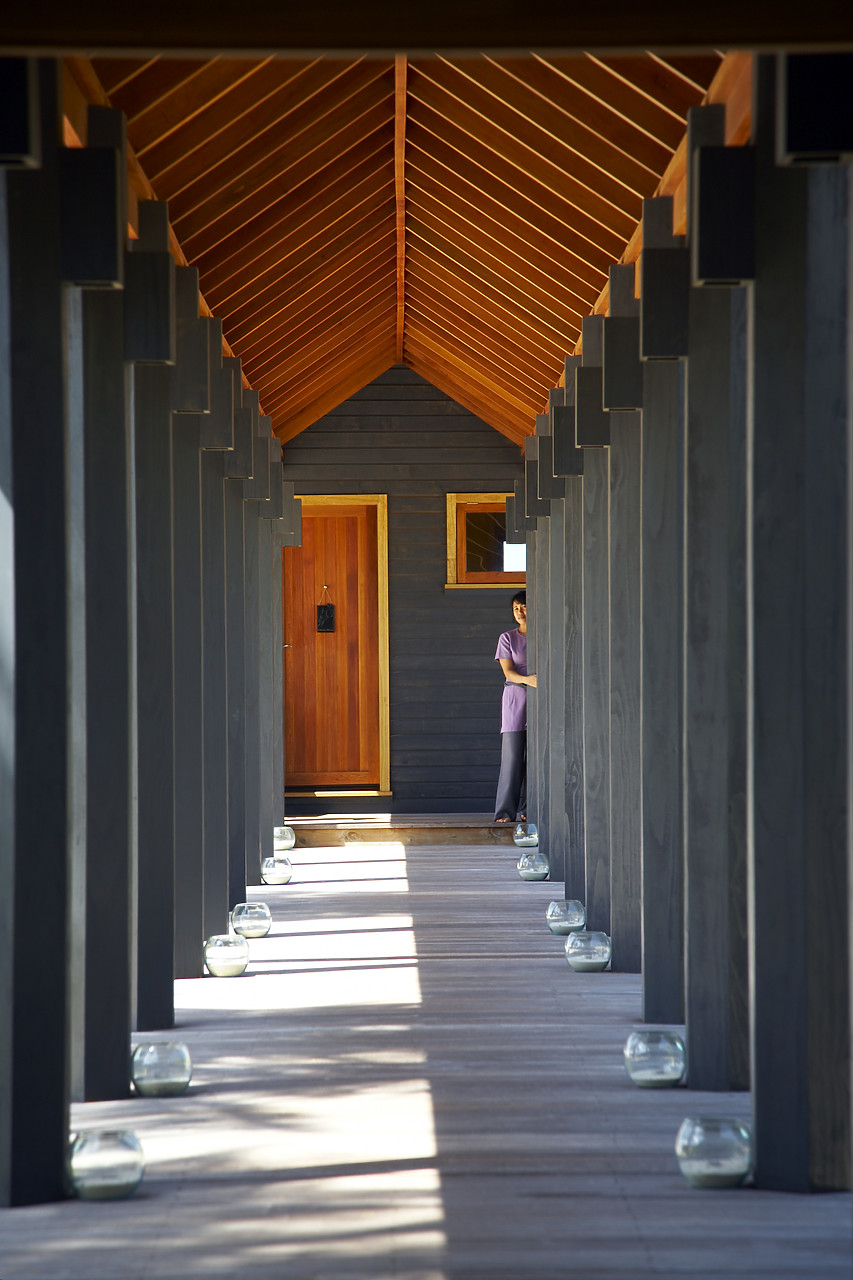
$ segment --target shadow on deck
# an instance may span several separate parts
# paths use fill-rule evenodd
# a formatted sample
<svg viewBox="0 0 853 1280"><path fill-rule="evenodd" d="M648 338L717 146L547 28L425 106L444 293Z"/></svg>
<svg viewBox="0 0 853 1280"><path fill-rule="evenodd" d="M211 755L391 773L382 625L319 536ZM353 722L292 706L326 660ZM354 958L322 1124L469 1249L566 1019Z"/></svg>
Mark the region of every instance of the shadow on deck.
<svg viewBox="0 0 853 1280"><path fill-rule="evenodd" d="M268 938L252 942L252 963L244 978L178 982L178 1036L190 1044L197 1071L184 1098L75 1105L75 1126L133 1126L143 1142L149 1167L137 1197L113 1204L74 1202L9 1211L2 1215L3 1279L78 1280L194 1276L306 1280L563 1280L570 1277L850 1277L852 1200L846 1194L802 1197L754 1191L702 1192L682 1183L672 1150L676 1128L686 1113L748 1114L748 1096L636 1090L625 1077L620 1049L641 1007L638 977L571 973L543 918L558 885L522 883L515 874L515 848L361 840L294 850L291 885L250 891L271 904L276 922Z"/></svg>

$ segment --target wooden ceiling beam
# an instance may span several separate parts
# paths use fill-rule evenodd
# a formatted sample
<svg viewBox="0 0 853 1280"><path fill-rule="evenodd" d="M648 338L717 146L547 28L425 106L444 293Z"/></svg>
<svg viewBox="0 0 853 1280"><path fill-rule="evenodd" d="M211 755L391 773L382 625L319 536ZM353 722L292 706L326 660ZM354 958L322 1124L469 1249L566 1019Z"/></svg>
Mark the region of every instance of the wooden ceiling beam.
<svg viewBox="0 0 853 1280"><path fill-rule="evenodd" d="M521 415L534 412L524 397L518 394L500 379L494 376L490 376L483 366L473 356L451 351L440 345L430 336L420 330L415 334L411 329L408 337L413 353L421 350L432 354L435 359L457 373L461 379L481 388L485 392L498 395L504 403L510 405Z"/></svg>
<svg viewBox="0 0 853 1280"><path fill-rule="evenodd" d="M494 240L503 239L518 252L527 249L541 262L548 261L563 274L574 281L574 288L580 297L588 291L596 297L606 277L605 271L594 266L569 251L535 226L478 189L459 173L449 170L433 156L410 143L409 150L409 173L413 185L420 185L425 181L431 191L441 190L459 216L483 226Z"/></svg>
<svg viewBox="0 0 853 1280"><path fill-rule="evenodd" d="M672 69L691 87L701 95L705 93L719 67L720 55L710 49L707 53L693 54L681 54L677 52L660 53L650 52L648 56L663 66Z"/></svg>
<svg viewBox="0 0 853 1280"><path fill-rule="evenodd" d="M151 116L165 99L179 87L196 81L213 60L158 57L142 68L128 81L110 91L111 100L125 112L129 125L141 116ZM196 87L197 96L203 97L203 90ZM97 61L93 61L96 73L100 73Z"/></svg>
<svg viewBox="0 0 853 1280"><path fill-rule="evenodd" d="M395 239L389 228L387 233L375 240L369 239L358 254L351 260L340 264L326 276L318 274L308 287L295 288L275 318L275 330L265 325L263 332L269 334L280 329L285 331L307 313L313 311L319 315L332 305L336 297L350 289L354 283L365 277L384 264L389 278L393 278L395 258ZM247 361L262 359L265 338L259 332L241 343L241 353Z"/></svg>
<svg viewBox="0 0 853 1280"><path fill-rule="evenodd" d="M485 350L490 351L494 359L510 361L514 367L526 369L536 382L550 378L553 387L553 370L559 373L564 354L558 354L556 348L540 346L525 348L518 340L518 335L512 330L501 329L493 319L459 312L450 299L422 275L413 275L409 282L412 301L419 311L435 316L450 333L482 344Z"/></svg>
<svg viewBox="0 0 853 1280"><path fill-rule="evenodd" d="M202 64L196 76L181 81L152 105L129 115L134 135L139 139L138 153L143 163L147 164L160 146L178 130L185 136L198 114L211 112L217 102L245 81L250 80L273 59L239 60L223 56Z"/></svg>
<svg viewBox="0 0 853 1280"><path fill-rule="evenodd" d="M366 342L354 347L350 345L342 349L336 357L331 357L320 366L308 372L290 392L281 396L271 412L274 420L300 411L320 397L330 388L335 386L369 362L390 351L387 368L394 363L395 330L392 316L388 329L367 336Z"/></svg>
<svg viewBox="0 0 853 1280"><path fill-rule="evenodd" d="M625 77L614 74L606 65L587 55L582 58L547 57L541 55L533 59L551 73L569 82L599 108L617 115L658 142L670 157L678 145L684 132L687 107L682 113L645 94Z"/></svg>
<svg viewBox="0 0 853 1280"><path fill-rule="evenodd" d="M432 343L436 350L445 353L447 359L457 358L480 370L497 385L501 386L518 398L520 402L533 408L540 403L543 393L547 395L547 380L530 377L525 369L504 363L495 358L494 352L485 347L471 333L461 336L445 328L434 314L413 305L410 320L409 331L412 336Z"/></svg>
<svg viewBox="0 0 853 1280"><path fill-rule="evenodd" d="M311 342L296 350L291 344L288 350L281 350L279 369L258 380L258 389L263 391L265 405L275 405L280 389L290 385L308 370L326 359L329 355L345 345L354 345L373 332L387 327L388 316L395 312L395 288L393 280L386 289L376 294L371 303L335 324L331 324Z"/></svg>
<svg viewBox="0 0 853 1280"><path fill-rule="evenodd" d="M370 112L370 119L360 118L307 154L297 156L292 164L283 170L263 201L256 200L236 207L232 214L226 213L186 241L194 263L203 264L208 255L213 255L213 262L226 261L241 246L270 231L289 208L298 208L340 175L344 177L350 166L354 168L366 157L386 148L393 153L394 124L392 116L383 103Z"/></svg>
<svg viewBox="0 0 853 1280"><path fill-rule="evenodd" d="M472 158L463 156L435 134L410 119L407 134L410 161L449 186L452 182L456 191L475 206L480 204L496 219L503 219L522 239L540 242L544 252L551 252L571 271L591 283L606 278L608 263L613 260L606 252L575 233L565 219L571 212L562 204L559 217L555 209L560 205L551 192L542 192L543 200L536 199L542 190L534 185L525 190L519 183L512 184L493 171L485 169ZM550 196L551 208L545 207Z"/></svg>
<svg viewBox="0 0 853 1280"><path fill-rule="evenodd" d="M209 187L217 175L238 173L250 168L255 158L267 154L279 144L285 131L301 131L307 120L313 120L317 98L324 98L336 88L348 99L354 73L357 84L374 79L382 72L377 64L367 67L365 61L347 62L319 58L307 61L291 76L279 74L276 86L259 97L252 94L254 77L246 81L245 109L228 120L221 129L203 139L193 149L175 153L168 168L153 169L152 177L170 201L183 197L183 205L193 206L192 187L202 180ZM180 137L175 138L175 147L180 146ZM260 87L267 88L265 76ZM203 115L198 124L205 124Z"/></svg>
<svg viewBox="0 0 853 1280"><path fill-rule="evenodd" d="M394 165L392 157L387 153L374 156L357 171L346 173L339 182L319 193L315 199L280 220L277 226L262 238L251 241L217 268L211 264L211 255L203 268L201 259L196 262L203 277L208 295L220 305L227 305L254 279L258 279L275 264L284 262L294 251L302 251L319 236L325 236L345 219L358 214L377 191L383 191L394 182Z"/></svg>
<svg viewBox="0 0 853 1280"><path fill-rule="evenodd" d="M261 209L241 230L239 235L228 238L194 260L211 289L241 275L257 259L274 249L281 238L340 200L350 189L359 186L372 175L392 166L393 131L386 125L371 134L357 146L346 151L333 163L325 164L312 181L303 182L296 189L290 189Z"/></svg>
<svg viewBox="0 0 853 1280"><path fill-rule="evenodd" d="M468 172L489 174L502 186L517 193L516 199L542 210L544 225L550 217L552 228L561 228L567 245L581 256L600 260L605 264L617 258L625 241L625 233L605 226L588 215L583 208L567 199L564 183L559 188L550 181L550 174L532 174L518 167L511 156L497 153L478 138L460 129L441 115L439 111L410 92L408 135L411 139L416 126L443 147ZM571 191L577 197L584 192ZM430 146L424 142L424 149L431 150ZM432 151L438 155L437 149L433 144Z"/></svg>
<svg viewBox="0 0 853 1280"><path fill-rule="evenodd" d="M406 132L407 110L407 58L399 54L395 61L395 133L394 156L396 240L397 256L396 279L397 302L396 307L396 361L402 364L404 352L405 314L406 296L405 287L406 251Z"/></svg>
<svg viewBox="0 0 853 1280"><path fill-rule="evenodd" d="M652 189L668 157L660 157L656 148L653 161L646 155L647 141L634 130L628 133L618 120L606 120L610 134L592 129L594 110L588 102L584 119L572 113L570 107L578 108L568 84L557 81L553 90L560 91L560 100L556 102L535 91L529 84L505 70L500 60L485 56L475 59L443 59L444 64L453 68L475 88L470 100L475 107L479 104L494 122L561 167L570 171L591 189L596 190L618 208L626 208L626 197L641 197ZM619 146L610 135L622 133ZM628 149L632 143L638 144L637 152Z"/></svg>
<svg viewBox="0 0 853 1280"><path fill-rule="evenodd" d="M485 59L496 66L515 83L550 106L560 114L566 115L590 133L591 138L603 140L619 152L626 154L656 176L662 172L680 138L676 138L670 146L645 129L639 119L627 117L584 91L569 77L561 75L544 60L529 57ZM660 113L653 113L652 105L635 95L635 106L646 107L646 114L658 120ZM523 103L513 96L513 105L520 110ZM586 62L585 57L566 60L571 63ZM662 120L668 122L668 117L662 116Z"/></svg>
<svg viewBox="0 0 853 1280"><path fill-rule="evenodd" d="M264 257L244 267L238 288L238 278L219 288L211 288L205 277L205 290L211 304L230 316L237 316L244 308L253 306L262 299L267 288L277 289L279 280L293 267L309 262L316 253L328 254L336 243L343 240L375 214L387 217L394 192L393 166L389 165L390 171L377 180L375 176L368 182L348 192L338 208L328 210L329 222L321 221L322 214L318 214L309 227L295 229Z"/></svg>
<svg viewBox="0 0 853 1280"><path fill-rule="evenodd" d="M183 234L192 235L200 223L207 224L220 213L252 199L270 183L280 180L282 173L299 154L306 154L391 97L393 90L392 73L381 72L375 62L357 63L350 77L339 77L324 93L315 92L305 103L295 103L293 111L270 127L246 140L238 149L220 159L210 155L211 165L186 183L187 174L182 165L175 172L182 184L180 191L169 193L168 198L175 211L175 226L183 225Z"/></svg>
<svg viewBox="0 0 853 1280"><path fill-rule="evenodd" d="M254 67L246 74L237 74L232 83L210 100L196 103L191 113L177 122L177 127L164 137L143 136L142 144L146 149L146 164L155 182L166 177L174 166L187 164L191 156L221 138L223 153L228 154L236 144L231 131L261 104L307 73L321 61L319 55L296 60L272 58L253 59ZM225 66L234 65L235 59L224 58ZM236 64L242 67L245 63L240 59Z"/></svg>
<svg viewBox="0 0 853 1280"><path fill-rule="evenodd" d="M478 396L466 382L456 373L425 349L406 360L410 367L434 386L484 422L516 444L521 444L528 433L527 427L528 417L505 405L494 396Z"/></svg>
<svg viewBox="0 0 853 1280"><path fill-rule="evenodd" d="M359 224L349 228L332 242L283 274L275 286L264 291L266 301L262 303L258 300L250 310L239 313L237 319L227 312L223 313L223 322L231 340L238 346L267 321L277 315L295 297L310 294L317 283L345 267L371 247L394 235L393 204L389 202L390 207L376 212Z"/></svg>
<svg viewBox="0 0 853 1280"><path fill-rule="evenodd" d="M558 302L563 296L577 301L577 315L583 315L586 304L591 306L603 283L599 275L597 285L579 278L565 270L555 257L542 252L530 243L520 242L513 233L481 212L478 219L476 209L459 200L451 187L427 179L411 165L410 183L413 205L435 211L442 209L448 228L492 257L496 263L539 284L542 289L553 290Z"/></svg>
<svg viewBox="0 0 853 1280"><path fill-rule="evenodd" d="M471 245L462 246L449 238L446 232L426 211L419 207L417 211L410 205L408 225L410 244L416 242L428 249L433 257L438 256L451 271L458 271L468 286L506 301L514 312L526 316L535 327L552 334L552 339L558 343L567 341L569 333L580 324L580 317L589 312L579 305L571 308L566 300L561 300L562 307L542 291L523 282L517 283L472 251L476 247Z"/></svg>
<svg viewBox="0 0 853 1280"><path fill-rule="evenodd" d="M559 362L567 351L565 339L543 330L541 326L514 311L505 298L482 286L481 282L474 281L469 284L453 266L432 253L429 247L409 244L409 271L413 278L423 278L450 299L463 315L469 314L479 320L489 319L524 339L530 346L541 349ZM569 351L573 350L580 328L578 324L570 335Z"/></svg>
<svg viewBox="0 0 853 1280"><path fill-rule="evenodd" d="M284 444L387 371L395 363L393 347L388 350L372 357L367 363L363 364L298 412L277 422L274 426L275 433Z"/></svg>
<svg viewBox="0 0 853 1280"><path fill-rule="evenodd" d="M329 297L334 287L334 276L346 285L359 277L361 265L371 265L381 259L385 260L394 243L393 228L390 229L376 240L368 238L353 260L340 264L326 276L317 275L316 279L301 287L297 297L295 289L291 297L283 299L283 305L277 310L273 309L261 322L254 327L250 335L238 341L241 356L248 362L261 355L269 335L288 325L287 317L293 314L297 303L316 307L319 313L323 310L322 295Z"/></svg>
<svg viewBox="0 0 853 1280"><path fill-rule="evenodd" d="M264 165L264 181L259 185L254 184L261 179L258 171L253 175L255 180L246 189L237 181L233 190L217 190L180 223L182 237L191 256L222 241L225 237L238 234L268 200L289 189L291 184L290 166L302 160L316 169L320 158L332 152L343 153L349 144L371 134L382 125L390 122L393 129L393 99L391 95L369 102L364 112L351 118L341 117L333 129L325 120L309 133L293 139L285 154L268 160Z"/></svg>
<svg viewBox="0 0 853 1280"><path fill-rule="evenodd" d="M510 160L525 176L536 178L606 228L624 237L626 227L633 225L641 211L641 196L611 179L584 159L524 120L447 61L411 63L417 71L412 90L416 96L468 135L476 138L496 154Z"/></svg>
<svg viewBox="0 0 853 1280"><path fill-rule="evenodd" d="M366 303L372 295L394 282L394 256L386 251L364 265L357 275L352 275L339 286L326 290L317 290L302 302L300 307L283 311L276 319L275 327L265 328L263 344L255 355L247 356L245 362L253 377L261 377L280 360L279 353L290 345L309 341L313 334L336 322L341 317Z"/></svg>
<svg viewBox="0 0 853 1280"><path fill-rule="evenodd" d="M610 76L620 79L633 90L642 94L655 103L663 110L675 113L679 120L686 121L687 110L702 100L702 93L697 94L695 86L689 83L667 64L655 61L645 52L631 56L621 56L594 52L587 55L590 61L604 69Z"/></svg>
<svg viewBox="0 0 853 1280"><path fill-rule="evenodd" d="M152 57L100 57L93 61L93 66L96 60L96 72L105 92L110 94L133 80L138 74L158 60L162 55L158 54Z"/></svg>
<svg viewBox="0 0 853 1280"><path fill-rule="evenodd" d="M719 0L712 6L659 3L643 6L571 6L549 0L497 5L486 0L437 6L434 0L412 0L406 5L377 4L359 7L346 0L326 0L310 5L270 5L268 0L245 0L239 5L188 6L162 0L151 0L143 17L137 7L96 0L78 8L55 0L33 0L27 5L10 5L3 9L0 37L9 51L81 52L93 48L141 55L166 49L177 52L268 49L277 53L334 46L342 50L404 51L444 49L477 51L486 43L490 49L646 49L698 50L722 48L816 48L837 43L848 45L853 35L853 16L838 0L813 0L809 6L769 6L734 0Z"/></svg>

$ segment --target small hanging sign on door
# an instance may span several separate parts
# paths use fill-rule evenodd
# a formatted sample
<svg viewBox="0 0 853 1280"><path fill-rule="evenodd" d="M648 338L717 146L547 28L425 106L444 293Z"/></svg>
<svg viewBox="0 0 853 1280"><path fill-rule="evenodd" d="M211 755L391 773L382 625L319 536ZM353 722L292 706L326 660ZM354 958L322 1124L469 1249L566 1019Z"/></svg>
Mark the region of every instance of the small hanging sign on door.
<svg viewBox="0 0 853 1280"><path fill-rule="evenodd" d="M321 600L316 609L317 618L316 625L316 629L318 633L333 633L335 630L335 605L327 601L323 602L329 587L324 584Z"/></svg>

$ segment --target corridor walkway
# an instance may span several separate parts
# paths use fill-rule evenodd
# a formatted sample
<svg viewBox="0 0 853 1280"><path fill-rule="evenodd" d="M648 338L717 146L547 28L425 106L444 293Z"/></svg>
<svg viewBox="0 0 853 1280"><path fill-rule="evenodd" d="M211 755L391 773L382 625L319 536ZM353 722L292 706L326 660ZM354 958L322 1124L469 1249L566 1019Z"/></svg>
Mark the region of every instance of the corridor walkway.
<svg viewBox="0 0 853 1280"><path fill-rule="evenodd" d="M117 1203L70 1202L0 1213L1 1280L176 1280L194 1276L248 1280L563 1280L573 1277L812 1278L848 1280L851 1273L851 1197L695 1191L681 1181L672 1150L677 1125L687 1113L748 1114L747 1096L636 1091L624 1075L620 1049L639 1010L638 977L572 974L543 917L555 887L518 880L513 847L405 846L387 842L294 850L295 876L290 886L251 892L271 904L276 921L268 938L251 943L253 960L244 978L178 982L178 1037L190 1044L196 1070L190 1092L182 1098L76 1106L74 1125L135 1128L149 1162L145 1181L134 1199Z"/></svg>

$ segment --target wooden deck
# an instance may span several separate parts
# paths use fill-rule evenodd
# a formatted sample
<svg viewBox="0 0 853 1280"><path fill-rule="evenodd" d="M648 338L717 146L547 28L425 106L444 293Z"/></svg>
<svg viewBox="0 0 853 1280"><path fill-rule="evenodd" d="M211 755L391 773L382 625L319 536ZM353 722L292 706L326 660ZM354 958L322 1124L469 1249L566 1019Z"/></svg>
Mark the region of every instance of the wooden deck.
<svg viewBox="0 0 853 1280"><path fill-rule="evenodd" d="M253 962L244 978L178 982L179 1036L190 1044L197 1070L188 1095L164 1101L138 1099L74 1107L76 1126L134 1127L145 1147L149 1171L134 1199L114 1204L76 1202L7 1211L0 1215L0 1274L4 1280L143 1280L202 1276L249 1280L565 1280L569 1277L845 1278L851 1275L851 1198L842 1194L801 1197L752 1191L701 1192L683 1184L672 1153L675 1130L686 1113L748 1113L748 1096L637 1091L624 1076L620 1048L639 1010L639 979L628 975L574 975L565 964L561 943L546 931L543 912L556 887L519 881L511 849L357 841L346 846L296 849L292 885L255 891L275 910L274 932L252 944Z"/></svg>

